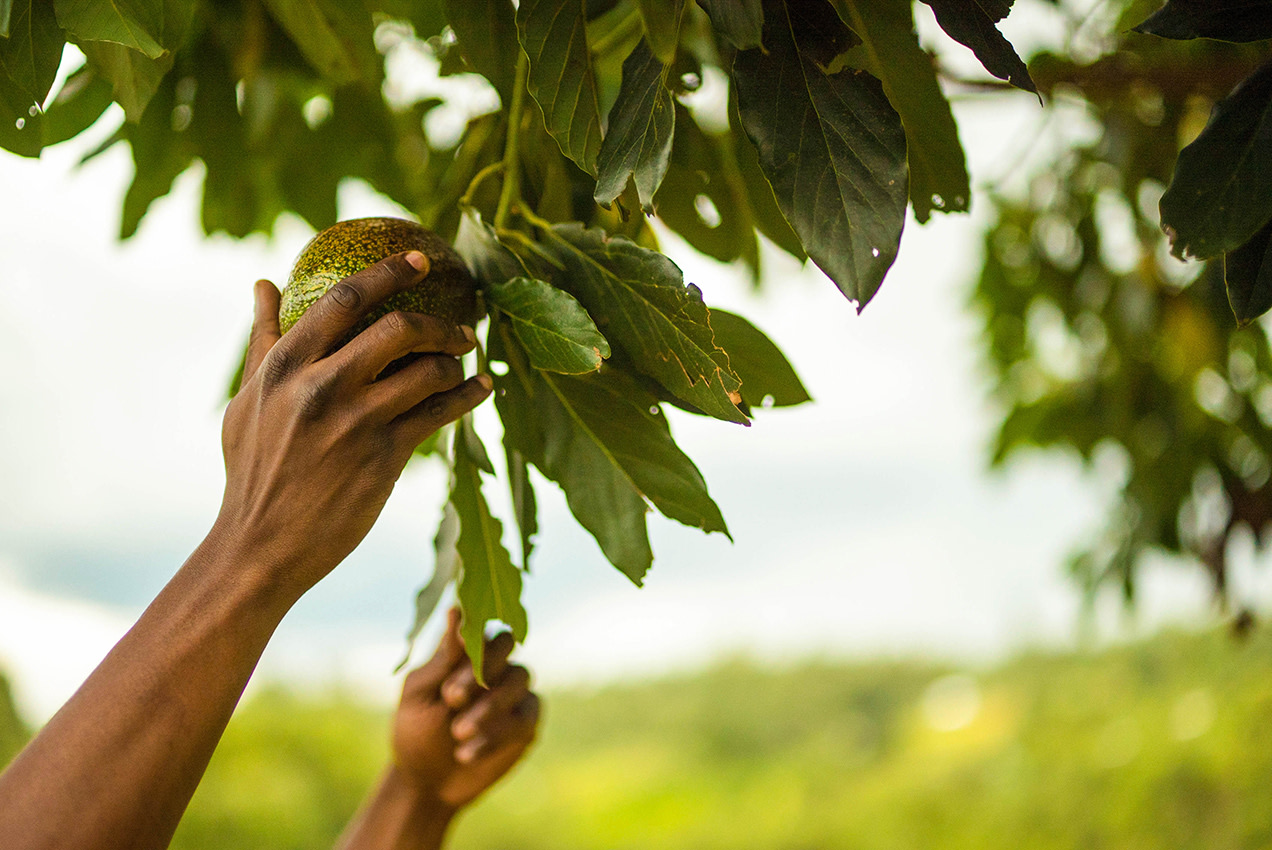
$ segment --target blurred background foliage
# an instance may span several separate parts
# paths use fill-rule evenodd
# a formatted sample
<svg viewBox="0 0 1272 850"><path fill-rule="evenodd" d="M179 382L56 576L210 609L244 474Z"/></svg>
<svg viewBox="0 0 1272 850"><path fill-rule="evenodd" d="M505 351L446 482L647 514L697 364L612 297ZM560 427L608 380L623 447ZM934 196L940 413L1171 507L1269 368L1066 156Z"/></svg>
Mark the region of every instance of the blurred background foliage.
<svg viewBox="0 0 1272 850"><path fill-rule="evenodd" d="M691 676L548 694L544 735L527 762L462 819L451 844L456 850L545 848L803 850L845 848L1174 848L1263 848L1272 843L1272 749L1261 744L1272 715L1272 637L1262 632L1240 646L1220 632L1206 634L1167 633L1138 644L1085 654L1029 654L996 669L970 675L922 662L815 663L779 670L737 660ZM247 700L232 722L172 846L181 850L312 850L328 848L384 764L388 717L341 695L262 690ZM12 735L12 715L0 711L0 743Z"/></svg>
<svg viewBox="0 0 1272 850"><path fill-rule="evenodd" d="M1202 131L1214 105L1269 58L1268 44L1240 45L1204 39L1173 41L1131 31L1162 4L1153 0L1097 4L1081 17L1071 3L1068 51L1039 53L1028 66L1051 112L1021 173L990 191L995 221L986 233L983 265L973 296L1003 418L993 445L995 465L1028 446L1072 452L1114 471L1121 488L1104 528L1079 547L1070 563L1075 576L1089 592L1111 583L1133 600L1137 570L1150 553L1181 555L1203 565L1221 602L1231 607L1239 624L1250 622L1245 600L1229 598L1228 560L1235 535L1252 533L1261 545L1272 510L1272 366L1264 322L1238 327L1224 284L1223 259L1185 264L1171 257L1169 240L1159 223L1158 202L1171 180L1179 151Z"/></svg>

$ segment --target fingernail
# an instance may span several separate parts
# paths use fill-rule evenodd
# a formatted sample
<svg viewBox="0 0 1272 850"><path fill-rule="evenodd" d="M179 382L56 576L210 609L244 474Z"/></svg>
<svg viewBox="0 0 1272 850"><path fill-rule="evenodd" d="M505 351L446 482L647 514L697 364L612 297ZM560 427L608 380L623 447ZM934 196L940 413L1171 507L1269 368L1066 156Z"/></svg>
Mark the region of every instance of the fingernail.
<svg viewBox="0 0 1272 850"><path fill-rule="evenodd" d="M490 392L493 388L493 381L490 375L485 373L481 373L475 376L475 380L486 390Z"/></svg>
<svg viewBox="0 0 1272 850"><path fill-rule="evenodd" d="M405 256L405 260L413 267L417 270L421 271L425 269L427 263L427 259L420 251L410 251Z"/></svg>
<svg viewBox="0 0 1272 850"><path fill-rule="evenodd" d="M461 325L461 330L469 344L475 344L477 340L476 339L475 332L473 328L467 325Z"/></svg>

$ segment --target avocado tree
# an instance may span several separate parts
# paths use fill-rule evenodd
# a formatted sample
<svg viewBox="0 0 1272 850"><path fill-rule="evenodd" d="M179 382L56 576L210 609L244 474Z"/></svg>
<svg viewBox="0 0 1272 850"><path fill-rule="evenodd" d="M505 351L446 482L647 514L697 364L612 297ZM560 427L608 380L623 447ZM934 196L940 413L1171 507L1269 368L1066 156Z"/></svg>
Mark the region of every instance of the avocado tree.
<svg viewBox="0 0 1272 850"><path fill-rule="evenodd" d="M505 470L520 551L515 563L482 491L495 466L469 421L419 451L449 457L453 487L438 531L435 576L419 595L417 629L449 583L457 582L469 652L480 652L482 628L497 619L524 638L527 618L518 598L537 526L531 466L562 489L571 511L613 565L638 585L653 562L645 525L650 506L680 523L728 535L727 526L696 467L672 439L663 405L745 426L758 408L799 404L809 397L781 351L750 320L706 305L699 291L659 249L651 215L707 256L744 265L760 281L760 236L801 260L811 259L859 310L875 295L899 250L908 210L922 224L935 212L965 212L971 198L967 168L935 51L969 48L986 70L983 88L1037 91L1040 67L1046 95L1071 82L1094 104L1138 78L1116 65L1102 66L1106 89L1081 87L1088 66L1041 56L1030 69L998 29L1012 0L923 0L948 40L920 43L912 0L521 0L217 0L0 0L0 146L25 157L78 135L117 102L125 119L97 151L127 143L137 169L123 201L120 238L132 236L150 205L197 159L205 168L201 219L206 232L267 233L286 210L321 228L335 223L337 185L348 176L364 180L456 246L477 275L489 316L481 356L495 375ZM1246 322L1272 304L1271 87L1266 66L1226 100L1163 199L1162 213L1178 251L1226 258L1237 317ZM1074 262L1042 275L1052 242L1035 222L1056 212L1003 196L979 293L1007 412L1001 442L1077 443L1115 434L1100 404L1080 427L1046 391L1013 395L1018 365L1034 356L1029 327L1040 298L1060 303L1061 323L1082 321L1062 308L1082 291ZM427 51L444 75L479 74L498 96L498 107L469 119L457 141L430 137L428 116L442 101L402 97L386 79L385 60L399 50ZM1267 37L1268 2L1172 2L1142 27L1163 36ZM1167 182L1180 135L1159 123L1132 141L1157 148L1151 178ZM1216 102L1238 77L1198 74L1191 85ZM1099 201L1073 164L1074 211ZM712 109L693 96L704 82L724 83L721 109ZM1163 520L1137 536L1140 547L1172 544ZM84 58L52 92L69 41ZM1269 359L1261 336L1250 355L1260 371ZM996 250L1015 232L1024 234L1006 260ZM1137 236L1151 242L1146 216ZM1216 162L1206 143L1227 152Z"/></svg>

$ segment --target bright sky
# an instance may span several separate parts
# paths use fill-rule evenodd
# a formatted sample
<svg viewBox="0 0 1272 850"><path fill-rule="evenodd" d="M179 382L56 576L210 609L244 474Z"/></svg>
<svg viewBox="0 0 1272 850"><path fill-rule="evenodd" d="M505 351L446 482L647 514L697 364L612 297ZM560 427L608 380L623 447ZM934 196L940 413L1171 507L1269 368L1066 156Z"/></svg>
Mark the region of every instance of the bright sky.
<svg viewBox="0 0 1272 850"><path fill-rule="evenodd" d="M1099 525L1111 486L1065 457L1027 458L1002 475L985 474L985 451L993 426L968 298L979 249L979 217L939 217L925 227L909 222L900 259L861 318L817 269L769 255L766 297L757 299L738 270L704 260L669 238L666 247L711 303L747 314L786 350L816 401L792 410L761 411L750 429L673 413L676 438L704 473L736 539L709 538L654 515L650 521L656 560L645 589L637 589L604 562L592 540L574 524L553 484L539 480L542 534L525 593L531 635L523 653L544 683L590 681L691 667L723 654L744 653L775 660L810 654L845 656L924 653L980 662L1028 645L1072 643L1078 624L1078 597L1061 568L1066 551ZM114 241L131 162L122 144L77 170L76 159L121 120L114 110L83 139L51 150L38 162L0 153L0 246L0 668L11 672L22 709L35 720L46 718L76 687L197 543L215 516L224 479L218 439L223 390L250 322L250 283L261 276L281 282L311 231L297 219L281 220L274 239L203 238L197 225L201 170L188 171L127 244ZM262 662L262 674L304 683L346 682L379 699L392 694L415 589L426 579L445 475L438 465L409 468L376 529L359 550L290 614ZM1022 94L1008 108L962 107L960 117L975 177L990 179L1028 144L1040 115L1035 101ZM1199 574L1164 565L1145 582L1139 625L1205 615L1206 588ZM341 217L397 212L363 187L349 183L341 194ZM1249 552L1238 558L1237 578L1260 600L1272 595L1252 568ZM478 426L495 442L499 424L487 413ZM1115 603L1103 620L1118 622Z"/></svg>

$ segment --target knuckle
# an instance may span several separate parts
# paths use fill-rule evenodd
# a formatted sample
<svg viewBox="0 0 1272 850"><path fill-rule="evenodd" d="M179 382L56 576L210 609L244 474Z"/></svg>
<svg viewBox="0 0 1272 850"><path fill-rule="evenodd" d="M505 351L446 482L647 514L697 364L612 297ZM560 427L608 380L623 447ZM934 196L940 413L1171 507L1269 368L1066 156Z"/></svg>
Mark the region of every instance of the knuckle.
<svg viewBox="0 0 1272 850"><path fill-rule="evenodd" d="M327 297L336 308L346 312L354 312L361 308L364 299L361 290L355 285L346 280L337 284L328 291Z"/></svg>
<svg viewBox="0 0 1272 850"><path fill-rule="evenodd" d="M415 331L415 324L409 315L400 311L394 311L386 314L381 320L385 334L391 338L396 339L410 337Z"/></svg>

